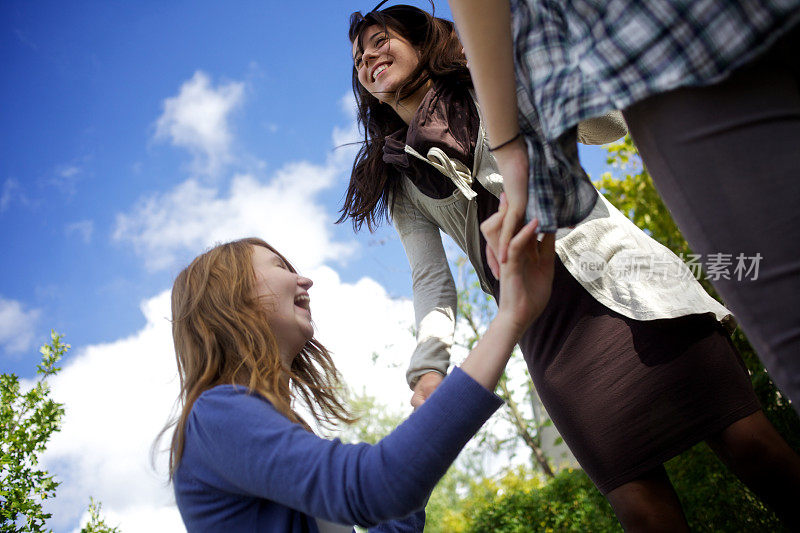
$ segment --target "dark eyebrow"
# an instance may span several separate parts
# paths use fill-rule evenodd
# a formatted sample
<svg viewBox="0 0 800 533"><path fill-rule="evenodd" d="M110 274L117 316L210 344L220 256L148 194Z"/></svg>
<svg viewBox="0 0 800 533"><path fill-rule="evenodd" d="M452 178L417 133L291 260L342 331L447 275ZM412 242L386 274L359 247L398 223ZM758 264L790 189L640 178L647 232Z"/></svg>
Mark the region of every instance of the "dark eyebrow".
<svg viewBox="0 0 800 533"><path fill-rule="evenodd" d="M375 38L381 34L388 34L388 32L384 30L379 30L379 31L375 33L370 37L369 36L368 42L372 42ZM360 44L358 48L356 51L356 55L353 56L353 61L357 58L359 53L363 54L363 48Z"/></svg>

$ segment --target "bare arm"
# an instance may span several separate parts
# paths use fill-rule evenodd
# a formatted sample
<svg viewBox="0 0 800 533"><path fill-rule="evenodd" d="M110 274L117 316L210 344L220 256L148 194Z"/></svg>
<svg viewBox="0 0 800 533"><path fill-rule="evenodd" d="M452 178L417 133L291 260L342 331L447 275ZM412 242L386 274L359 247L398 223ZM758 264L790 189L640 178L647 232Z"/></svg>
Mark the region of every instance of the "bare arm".
<svg viewBox="0 0 800 533"><path fill-rule="evenodd" d="M509 0L449 0L452 12L464 50L469 62L469 68L475 88L486 122L487 133L493 147L514 137L518 133L517 106Z"/></svg>
<svg viewBox="0 0 800 533"><path fill-rule="evenodd" d="M484 119L491 147L496 147L513 138L519 131L510 8L508 0L448 0L468 60L468 64ZM523 222L528 198L528 172L529 168L526 145L523 139L519 138L493 152L504 180L504 189L507 195L508 209L500 236L499 248L489 247L487 251L490 263L494 263L494 252L498 253L501 262L506 261L508 242Z"/></svg>

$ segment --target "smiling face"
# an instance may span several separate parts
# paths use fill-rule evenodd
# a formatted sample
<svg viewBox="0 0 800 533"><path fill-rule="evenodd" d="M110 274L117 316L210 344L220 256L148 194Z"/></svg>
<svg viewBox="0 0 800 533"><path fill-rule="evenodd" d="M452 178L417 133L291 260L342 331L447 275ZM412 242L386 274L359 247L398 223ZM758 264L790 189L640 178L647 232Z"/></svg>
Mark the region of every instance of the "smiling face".
<svg viewBox="0 0 800 533"><path fill-rule="evenodd" d="M288 369L294 358L303 348L307 341L311 340L314 332L311 320L310 299L307 291L313 285L311 280L291 271L280 256L268 249L261 246L253 246L252 261L255 277L255 294L263 300L268 322L276 338L283 362Z"/></svg>
<svg viewBox="0 0 800 533"><path fill-rule="evenodd" d="M360 84L380 101L386 103L395 103L396 90L407 80L419 65L419 51L390 27L386 29L378 25L370 25L361 32L363 51L359 45L358 39L354 42L352 52L355 66Z"/></svg>

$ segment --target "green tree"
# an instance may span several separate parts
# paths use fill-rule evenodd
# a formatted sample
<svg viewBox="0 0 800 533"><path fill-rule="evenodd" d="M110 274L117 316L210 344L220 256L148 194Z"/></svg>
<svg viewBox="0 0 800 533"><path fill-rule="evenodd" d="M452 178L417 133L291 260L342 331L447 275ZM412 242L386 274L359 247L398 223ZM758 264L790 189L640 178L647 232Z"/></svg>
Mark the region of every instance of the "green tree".
<svg viewBox="0 0 800 533"><path fill-rule="evenodd" d="M354 443L363 442L374 444L389 433L402 422L404 418L402 413L392 410L387 406L382 404L362 390L359 394L351 395L349 405L352 411L359 418L355 423L343 426L337 436L344 442Z"/></svg>
<svg viewBox="0 0 800 533"><path fill-rule="evenodd" d="M43 511L41 502L54 496L59 483L46 471L38 468L40 454L44 452L48 441L53 433L59 429L64 410L62 405L49 398L50 388L47 379L61 369L55 365L71 346L63 343L61 335L51 332L51 343L41 347L42 361L37 367L38 380L30 390L22 392L19 378L14 374L3 373L0 377L0 395L2 399L0 410L0 492L0 516L5 531L42 531L50 514Z"/></svg>
<svg viewBox="0 0 800 533"><path fill-rule="evenodd" d="M50 398L50 387L47 380L61 369L56 365L71 346L62 341L62 335L52 331L50 343L42 346L40 351L42 358L37 368L37 380L29 390L23 391L18 375L5 373L0 374L0 461L0 529L4 532L14 533L46 531L46 522L52 515L43 511L42 503L46 500L54 497L59 483L53 475L39 467L39 459L53 433L59 431L64 409L63 405ZM88 533L119 533L117 529L108 527L100 517L100 504L91 499L89 510L91 519L84 531Z"/></svg>
<svg viewBox="0 0 800 533"><path fill-rule="evenodd" d="M101 515L102 504L100 502L96 502L93 498L90 498L90 502L89 509L90 519L86 526L81 529L80 533L121 533L118 528L107 525Z"/></svg>

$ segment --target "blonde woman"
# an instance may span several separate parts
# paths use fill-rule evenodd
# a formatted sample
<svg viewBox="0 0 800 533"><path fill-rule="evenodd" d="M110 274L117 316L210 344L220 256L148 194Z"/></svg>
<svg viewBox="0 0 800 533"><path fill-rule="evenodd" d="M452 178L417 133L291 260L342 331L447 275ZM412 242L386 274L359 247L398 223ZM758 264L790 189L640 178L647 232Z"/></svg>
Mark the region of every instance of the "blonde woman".
<svg viewBox="0 0 800 533"><path fill-rule="evenodd" d="M504 302L480 343L428 401L379 444L347 444L318 437L296 411L298 402L305 406L319 424L352 421L342 398L339 375L326 349L314 337L309 290L313 282L298 273L279 252L260 239L249 238L217 246L197 258L176 277L172 293L173 334L181 386L179 417L175 420L170 452L170 472L179 509L188 531L351 532L353 523L378 532L421 532L424 522L423 508L431 490L472 435L502 403L492 392L520 335L547 304L552 281L553 239L548 237L537 247L535 223L528 225L512 243L508 266L500 273Z"/></svg>

